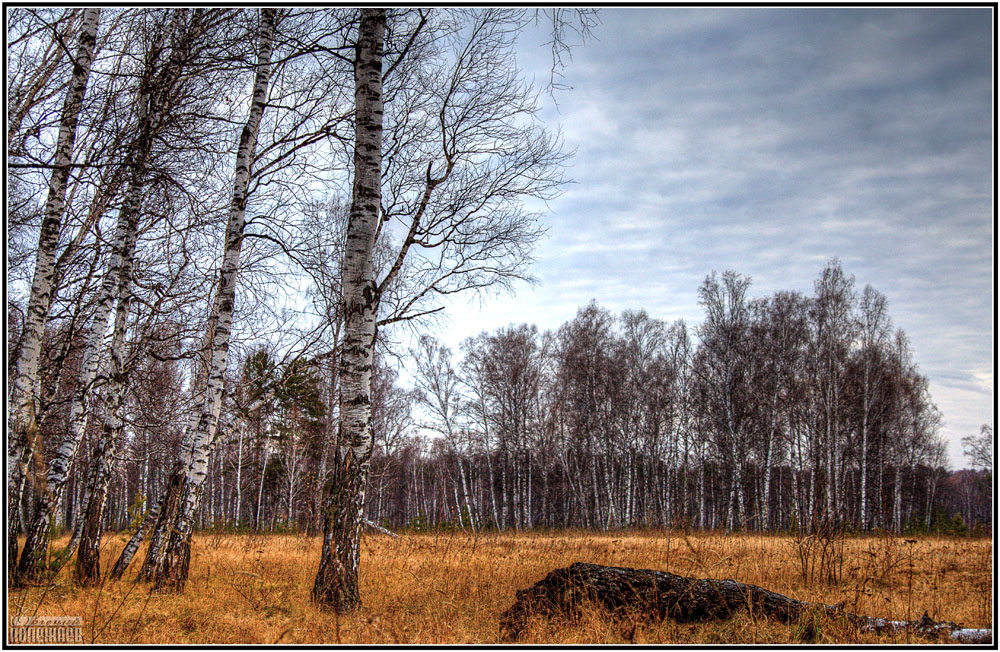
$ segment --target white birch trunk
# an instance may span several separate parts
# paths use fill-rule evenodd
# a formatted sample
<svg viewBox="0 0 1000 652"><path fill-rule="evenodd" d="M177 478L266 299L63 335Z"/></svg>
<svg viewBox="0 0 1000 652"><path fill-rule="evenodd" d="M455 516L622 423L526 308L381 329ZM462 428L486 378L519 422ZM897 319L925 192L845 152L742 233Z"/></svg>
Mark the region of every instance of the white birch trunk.
<svg viewBox="0 0 1000 652"><path fill-rule="evenodd" d="M473 496L470 504L470 495L464 467L460 456L458 462L465 505L468 512L471 527L474 532L477 528L477 517L476 513L475 497ZM470 462L470 476L472 471Z"/></svg>
<svg viewBox="0 0 1000 652"><path fill-rule="evenodd" d="M150 509L142 521L138 529L129 540L112 569L109 575L109 579L115 580L120 579L134 557L145 537L145 533L156 523L162 506L162 501L157 501Z"/></svg>
<svg viewBox="0 0 1000 652"><path fill-rule="evenodd" d="M862 531L867 531L867 458L868 436L868 413L869 409L868 405L869 401L868 392L868 380L869 372L866 364L864 376L863 399L862 432L860 471L860 526Z"/></svg>
<svg viewBox="0 0 1000 652"><path fill-rule="evenodd" d="M339 431L338 435L339 457L324 518L324 537L320 563L312 593L313 600L340 613L355 611L361 604L358 583L360 532L363 517L364 495L373 444L371 417L371 379L379 298L373 270L373 251L380 218L383 110L382 87L382 63L386 18L385 9L362 9L354 63L356 122L355 131L354 180L344 256L343 275L344 340L341 358Z"/></svg>
<svg viewBox="0 0 1000 652"><path fill-rule="evenodd" d="M76 581L82 585L91 585L100 581L100 543L103 530L103 516L114 465L114 457L118 442L121 436L123 422L120 415L122 400L122 380L113 381L114 388L109 392L108 405L108 414L103 427L102 437L95 455L87 502L81 514L81 533L75 573Z"/></svg>
<svg viewBox="0 0 1000 652"><path fill-rule="evenodd" d="M129 184L119 215L108 269L98 292L97 307L86 332L84 356L70 410L70 429L50 463L42 501L33 519L24 550L38 551L29 556L23 555L17 573L27 579L38 576L40 562L44 562L47 549L50 517L59 509L71 463L87 426L91 397L96 388L108 380L97 373L102 345L112 307L117 302L124 309L120 329L116 325L112 354L120 359L120 348L124 338L124 326L131 294L131 280L138 229L141 200L147 164L156 134L151 126L150 99L157 87L168 88L177 80L183 49L175 48L168 63L157 71L155 56L142 81L136 101L138 131L123 167L128 171ZM162 33L150 51L160 56L167 33ZM173 33L179 28L183 13L176 12L168 32ZM153 107L154 113L163 113L168 107Z"/></svg>
<svg viewBox="0 0 1000 652"><path fill-rule="evenodd" d="M15 369L10 398L12 416L8 438L7 464L8 510L8 578L15 581L14 571L17 560L17 533L19 526L18 513L21 493L37 435L37 396L39 381L39 365L42 337L56 289L53 282L55 253L65 206L66 189L71 165L78 121L94 55L100 8L87 8L84 13L76 59L63 106L44 216L42 220L31 289L25 320L20 353Z"/></svg>
<svg viewBox="0 0 1000 652"><path fill-rule="evenodd" d="M242 493L241 489L242 485L241 474L242 469L243 443L246 427L245 422L241 419L239 425L238 458L237 456L235 487L235 502L233 510L233 520L237 527L241 524L241 515Z"/></svg>
<svg viewBox="0 0 1000 652"><path fill-rule="evenodd" d="M485 450L485 454L487 466L489 490L489 494L491 503L493 518L494 528L501 529L495 490L495 480L491 453L487 446Z"/></svg>
<svg viewBox="0 0 1000 652"><path fill-rule="evenodd" d="M768 432L766 444L766 450L764 476L763 504L762 515L762 521L759 528L764 531L769 530L769 525L771 478L773 459L774 437L778 427L777 422L777 392L772 396L771 415L771 426Z"/></svg>
<svg viewBox="0 0 1000 652"><path fill-rule="evenodd" d="M104 399L105 407L101 437L94 452L90 472L87 479L86 494L76 533L64 556L71 555L76 545L81 544L76 566L76 579L82 585L92 584L99 580L99 550L104 511L117 443L123 429L123 421L120 414L124 397L125 378L122 360L127 320L129 314L131 299L131 283L125 282L118 299L111 343L111 358L107 389ZM130 281L131 272L130 268L127 275Z"/></svg>
<svg viewBox="0 0 1000 652"><path fill-rule="evenodd" d="M269 452L265 445L264 455L260 478L256 505L254 526L257 531L261 531L260 523L261 513L261 509L263 498L263 491L266 468L269 457Z"/></svg>
<svg viewBox="0 0 1000 652"><path fill-rule="evenodd" d="M112 358L120 360L124 331L131 291L131 280L139 221L139 205L143 183L143 161L133 161L134 168L129 190L119 215L111 259L98 293L96 310L85 333L85 350L70 408L69 429L50 461L41 500L32 520L25 543L23 555L18 567L18 575L26 582L33 581L46 561L51 519L60 509L72 463L87 427L93 393L108 380L102 373L99 378L98 369L104 337L113 306L117 302L124 310L120 324L116 323L111 352ZM140 124L146 120L140 109ZM111 392L121 392L120 388L111 387ZM148 151L137 153L143 159Z"/></svg>
<svg viewBox="0 0 1000 652"><path fill-rule="evenodd" d="M261 9L261 31L256 74L249 116L242 132L237 153L232 198L225 238L225 249L212 316L215 320L211 356L211 364L200 415L192 436L192 450L185 472L184 493L161 561L154 566L155 589L182 592L187 578L193 521L207 475L208 455L218 425L232 317L234 309L237 274L245 220L245 213L251 165L268 90L276 15L275 9Z"/></svg>

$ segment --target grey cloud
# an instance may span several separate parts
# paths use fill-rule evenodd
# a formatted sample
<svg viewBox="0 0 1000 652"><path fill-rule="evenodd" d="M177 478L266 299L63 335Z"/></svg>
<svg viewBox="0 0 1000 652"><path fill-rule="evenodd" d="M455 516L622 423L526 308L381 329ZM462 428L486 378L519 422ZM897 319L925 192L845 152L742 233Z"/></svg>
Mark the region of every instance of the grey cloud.
<svg viewBox="0 0 1000 652"><path fill-rule="evenodd" d="M542 218L550 229L533 270L542 285L503 300L480 319L458 307L450 333L455 339L514 321L536 321L543 329L557 326L591 298L614 310L645 307L653 316L701 321L696 291L707 272L732 268L753 276L755 296L786 288L811 293L813 281L828 258L840 256L848 272L888 295L893 320L907 331L945 417L954 463L961 464L957 442L974 425L992 418L992 392L981 382L984 368L992 381L992 16L989 9L699 9L606 10L595 41L575 51L565 79L575 89L558 95L559 106L543 109L542 118L561 127L568 145L578 150L569 173L576 181ZM541 79L547 77L547 51L526 38L518 59ZM497 321L512 313L525 318Z"/></svg>

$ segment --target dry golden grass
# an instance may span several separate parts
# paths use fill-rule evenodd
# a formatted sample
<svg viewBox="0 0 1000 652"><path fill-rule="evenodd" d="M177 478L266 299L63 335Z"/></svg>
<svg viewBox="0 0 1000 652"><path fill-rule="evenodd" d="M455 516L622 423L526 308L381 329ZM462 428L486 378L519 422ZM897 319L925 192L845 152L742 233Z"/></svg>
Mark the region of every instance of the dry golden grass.
<svg viewBox="0 0 1000 652"><path fill-rule="evenodd" d="M968 626L990 627L992 610L992 553L990 541L923 537L911 544L901 538L869 537L846 540L842 581L835 585L804 582L800 575L794 542L789 537L651 532L604 534L566 532L549 534L413 534L400 537L366 536L363 542L361 584L364 607L360 613L339 617L312 604L308 598L318 563L320 539L296 536L196 535L187 590L183 595L150 594L149 585L132 583L139 556L123 581L85 590L73 584L68 566L48 586L13 592L9 597L9 615L82 615L85 642L156 644L217 643L312 644L498 643L498 616L513 603L515 590L535 583L551 570L578 561L662 570L699 577L728 578L758 585L799 599L844 605L848 611L897 619L917 619L926 609L935 620L949 620ZM841 619L820 618L813 623L782 624L744 614L725 621L694 624L614 620L594 611L575 621L534 619L523 643L605 644L638 643L906 643L906 636L859 635ZM107 536L101 558L106 571L125 543L123 535Z"/></svg>

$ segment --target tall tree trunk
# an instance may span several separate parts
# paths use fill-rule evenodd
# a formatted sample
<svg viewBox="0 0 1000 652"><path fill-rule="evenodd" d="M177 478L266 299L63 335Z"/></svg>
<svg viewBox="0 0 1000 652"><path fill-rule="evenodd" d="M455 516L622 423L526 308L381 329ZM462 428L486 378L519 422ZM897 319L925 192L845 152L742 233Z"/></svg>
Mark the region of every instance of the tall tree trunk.
<svg viewBox="0 0 1000 652"><path fill-rule="evenodd" d="M265 443L263 454L263 462L261 465L261 470L260 479L258 487L258 494L256 503L254 525L256 532L261 530L260 522L261 518L261 511L263 499L263 492L266 468L269 456L269 452Z"/></svg>
<svg viewBox="0 0 1000 652"><path fill-rule="evenodd" d="M867 459L868 437L869 387L869 373L868 362L865 361L864 376L862 391L863 395L862 416L862 435L861 450L860 473L860 527L862 531L866 531L868 522L867 515Z"/></svg>
<svg viewBox="0 0 1000 652"><path fill-rule="evenodd" d="M233 192L225 238L225 250L218 283L217 301L213 308L215 318L209 376L200 415L192 439L192 452L186 468L183 495L161 563L157 564L154 574L156 590L182 592L188 575L190 556L190 543L194 520L207 475L208 457L216 433L221 406L232 318L234 310L237 274L243 235L250 171L268 91L276 16L275 8L260 9L260 40L256 73L249 116L241 134L236 160Z"/></svg>
<svg viewBox="0 0 1000 652"><path fill-rule="evenodd" d="M150 509L140 524L137 530L129 540L109 574L109 578L115 580L120 579L134 557L145 536L148 531L157 520L161 509L162 501L157 501Z"/></svg>
<svg viewBox="0 0 1000 652"><path fill-rule="evenodd" d="M39 364L42 338L56 288L53 282L55 270L54 261L64 209L67 183L69 177L78 121L94 55L100 8L89 8L84 11L77 52L60 119L60 127L54 155L44 216L42 220L31 289L22 334L22 339L11 390L10 405L13 411L8 438L7 463L8 512L8 579L14 580L17 558L17 534L19 527L18 510L27 472L37 439L37 395L39 383Z"/></svg>
<svg viewBox="0 0 1000 652"><path fill-rule="evenodd" d="M762 516L760 528L763 532L769 530L770 524L770 507L771 479L773 460L774 437L778 427L778 421L777 406L778 394L775 392L772 397L770 419L770 426L767 434L765 459Z"/></svg>
<svg viewBox="0 0 1000 652"><path fill-rule="evenodd" d="M902 482L902 464L901 460L896 462L895 467L893 494L893 531L897 534L901 533L902 525L902 492L901 488Z"/></svg>
<svg viewBox="0 0 1000 652"><path fill-rule="evenodd" d="M156 570L162 561L165 550L166 538L172 525L176 520L184 487L186 462L190 455L191 437L189 427L185 432L179 454L179 459L175 461L173 468L168 476L159 504L160 508L154 521L149 524L149 542L145 559L136 579L138 581L151 581L155 576Z"/></svg>
<svg viewBox="0 0 1000 652"><path fill-rule="evenodd" d="M112 448L102 450L99 458L95 460L94 484L82 516L81 533L75 571L75 576L78 583L84 586L97 584L100 580L100 542L103 531L104 513L113 467L114 447L121 429L120 424L111 432L105 432L101 443ZM120 422L120 417L113 417Z"/></svg>
<svg viewBox="0 0 1000 652"><path fill-rule="evenodd" d="M489 495L492 509L494 528L501 529L495 490L495 481L492 460L492 454L488 447L484 447L487 467L489 490Z"/></svg>
<svg viewBox="0 0 1000 652"><path fill-rule="evenodd" d="M705 462L704 455L701 455L699 461L699 470L697 492L697 497L699 510L698 523L699 528L705 528L706 520L705 476Z"/></svg>
<svg viewBox="0 0 1000 652"><path fill-rule="evenodd" d="M807 531L811 533L815 531L815 511L816 507L815 502L816 485L815 478L816 474L814 466L811 466L809 472L809 477L807 497L808 503L807 509L808 525Z"/></svg>
<svg viewBox="0 0 1000 652"><path fill-rule="evenodd" d="M353 194L347 229L343 274L344 340L341 358L341 373L338 457L324 514L324 535L320 563L312 593L313 600L340 613L348 613L360 607L361 601L358 585L358 568L360 552L360 530L363 514L364 494L374 441L371 420L371 381L378 302L372 256L380 215L381 193L381 154L383 121L382 60L386 13L384 9L362 9L354 63L356 115Z"/></svg>
<svg viewBox="0 0 1000 652"><path fill-rule="evenodd" d="M149 541L144 562L136 578L137 581L149 581L153 579L155 570L162 562L166 534L170 525L175 522L184 486L185 478L184 473L192 454L195 419L199 413L192 415L192 422L185 425L174 463L166 478L158 503L160 507L153 521L148 524L148 537ZM195 398L194 405L200 405L204 403L210 359L210 351L213 338L215 321L214 316L209 321L197 360L197 371L193 380L192 394ZM211 300L213 307L217 304L217 288L213 288L215 294Z"/></svg>
<svg viewBox="0 0 1000 652"><path fill-rule="evenodd" d="M132 168L129 189L119 214L111 259L99 291L96 310L85 334L85 350L75 392L70 406L69 429L50 461L42 497L29 528L17 573L17 584L35 581L46 562L51 519L60 509L71 465L87 428L91 399L95 390L108 380L97 373L102 344L114 303L118 303L120 312L124 310L121 319L116 318L114 338L119 348L123 340L125 320L130 302L132 273L138 230L141 194L145 173L146 162L151 146L151 135L145 128L137 141L128 166ZM148 102L139 99L139 124L147 124L145 110ZM120 351L112 351L112 357L120 356Z"/></svg>
<svg viewBox="0 0 1000 652"><path fill-rule="evenodd" d="M246 425L244 420L240 419L238 426L239 430L238 449L235 484L235 500L233 508L233 521L238 528L242 521L241 517L242 495L242 470L243 442L246 429Z"/></svg>
<svg viewBox="0 0 1000 652"><path fill-rule="evenodd" d="M111 347L111 358L108 390L106 394L105 416L101 437L93 457L93 465L87 487L88 499L83 512L80 547L76 565L76 579L82 585L97 584L100 578L99 553L104 511L114 460L116 445L122 431L123 423L121 417L125 380L122 360L127 319L129 314L130 292L127 286L120 296L116 312Z"/></svg>

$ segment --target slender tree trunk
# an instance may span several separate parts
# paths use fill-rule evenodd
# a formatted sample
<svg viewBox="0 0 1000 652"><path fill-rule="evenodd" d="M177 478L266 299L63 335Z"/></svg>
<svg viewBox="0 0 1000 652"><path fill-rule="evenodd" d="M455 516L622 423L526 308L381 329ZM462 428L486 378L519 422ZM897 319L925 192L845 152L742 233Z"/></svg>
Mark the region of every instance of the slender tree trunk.
<svg viewBox="0 0 1000 652"><path fill-rule="evenodd" d="M459 456L457 460L462 487L463 497L471 528L474 532L476 529L476 525L475 518L472 507L470 504L468 486L461 456Z"/></svg>
<svg viewBox="0 0 1000 652"><path fill-rule="evenodd" d="M706 518L705 478L705 465L704 454L699 461L699 469L697 493L698 497L699 512L698 523L700 528L705 528Z"/></svg>
<svg viewBox="0 0 1000 652"><path fill-rule="evenodd" d="M200 416L192 438L192 454L186 467L182 500L161 562L154 568L155 590L182 592L188 575L190 556L190 543L195 515L207 475L208 456L218 426L232 318L235 306L235 293L239 260L242 243L250 170L268 91L276 16L275 8L260 9L260 40L256 73L249 116L242 132L237 154L232 198L225 240L225 252L218 282L217 303L212 307L215 318L209 376Z"/></svg>
<svg viewBox="0 0 1000 652"><path fill-rule="evenodd" d="M363 517L364 493L374 443L371 419L371 381L378 302L372 257L380 215L381 191L381 156L383 113L382 86L382 58L386 16L385 9L362 9L355 59L355 99L356 115L353 194L347 231L343 273L344 340L341 358L340 417L338 437L338 459L325 508L323 545L319 567L312 592L312 600L339 613L351 612L362 606L357 579L360 549L360 529Z"/></svg>
<svg viewBox="0 0 1000 652"><path fill-rule="evenodd" d="M770 507L771 479L773 459L774 437L778 427L777 402L778 396L776 392L772 397L770 425L767 436L764 474L763 505L762 513L763 515L760 526L760 530L767 531L770 526Z"/></svg>
<svg viewBox="0 0 1000 652"><path fill-rule="evenodd" d="M157 520L163 502L157 501L151 508L142 521L137 530L129 540L109 574L109 578L115 580L120 579L131 562L139 548L148 530Z"/></svg>
<svg viewBox="0 0 1000 652"><path fill-rule="evenodd" d="M495 491L495 480L494 476L491 451L487 448L485 452L488 476L489 492L493 516L494 528L501 529Z"/></svg>
<svg viewBox="0 0 1000 652"><path fill-rule="evenodd" d="M735 493L738 511L737 514L741 528L745 529L746 525L746 511L743 480L742 458L735 460L734 467L734 476L733 480L735 485Z"/></svg>
<svg viewBox="0 0 1000 652"><path fill-rule="evenodd" d="M78 512L76 521L73 526L73 533L69 542L61 555L63 559L67 559L72 556L77 549L82 535L83 525L84 521L83 512ZM90 498L88 493L83 495L80 504L84 511ZM97 470L92 468L91 475ZM90 484L89 479L87 484Z"/></svg>
<svg viewBox="0 0 1000 652"><path fill-rule="evenodd" d="M525 510L525 524L527 529L531 529L533 526L532 509L532 471L531 458L530 453L527 456L527 469L526 473L527 495Z"/></svg>
<svg viewBox="0 0 1000 652"><path fill-rule="evenodd" d="M154 579L157 567L161 564L165 550L166 540L171 526L176 520L184 486L186 464L184 460L190 457L191 436L189 428L185 434L178 460L169 474L162 498L160 499L161 507L154 522L150 524L149 543L144 562L137 576L136 581L149 581Z"/></svg>
<svg viewBox="0 0 1000 652"><path fill-rule="evenodd" d="M235 489L235 502L233 508L233 521L238 528L242 522L241 515L242 517L242 470L243 442L245 434L246 426L245 422L241 419L238 427L239 429L238 452L236 468Z"/></svg>
<svg viewBox="0 0 1000 652"><path fill-rule="evenodd" d="M80 547L76 567L76 579L82 585L96 584L100 578L99 552L101 535L103 531L103 514L113 467L116 445L121 435L123 424L121 417L125 380L122 360L126 326L131 300L130 285L127 277L122 284L126 286L121 292L116 312L111 345L111 358L108 389L105 402L105 416L101 438L95 451L91 478L89 480L87 505L83 514ZM131 276L130 264L127 275Z"/></svg>
<svg viewBox="0 0 1000 652"><path fill-rule="evenodd" d="M885 522L885 512L884 471L885 464L884 455L884 444L880 449L878 468L878 510L876 514L876 527L883 527Z"/></svg>
<svg viewBox="0 0 1000 652"><path fill-rule="evenodd" d="M862 418L862 436L860 470L860 526L862 531L866 531L868 526L867 511L867 463L869 398L868 394L869 388L869 374L868 365L866 361L864 372Z"/></svg>
<svg viewBox="0 0 1000 652"><path fill-rule="evenodd" d="M322 526L322 507L325 494L325 488L329 475L329 460L331 443L336 437L335 431L336 425L333 420L334 411L336 407L339 368L338 358L334 357L330 368L330 385L327 402L327 414L328 422L323 432L320 461L317 473L317 488L314 493L313 500L314 521L311 527L315 527L318 531ZM333 346L335 351L339 346L341 325L338 320L334 328L334 337ZM381 492L378 497L381 511ZM380 493L381 491L381 478L380 480ZM377 518L381 519L381 513Z"/></svg>
<svg viewBox="0 0 1000 652"><path fill-rule="evenodd" d="M597 523L603 521L602 516L602 511L600 501L600 493L597 475L597 458L595 455L591 455L590 463L591 477L591 486L594 503L593 517Z"/></svg>
<svg viewBox="0 0 1000 652"><path fill-rule="evenodd" d="M261 472L258 490L258 494L256 504L254 526L256 531L260 531L261 510L263 499L263 492L266 468L269 455L268 454L269 452L265 446L263 461L261 468Z"/></svg>
<svg viewBox="0 0 1000 652"><path fill-rule="evenodd" d="M808 525L808 532L812 533L815 529L815 467L810 467L809 474L808 493L807 497L808 503L807 509Z"/></svg>
<svg viewBox="0 0 1000 652"><path fill-rule="evenodd" d="M42 338L56 288L53 281L55 272L54 260L65 206L66 189L70 171L78 121L95 51L100 8L89 8L84 11L77 52L62 111L44 215L42 220L31 289L10 396L12 414L8 439L7 462L8 512L8 578L14 581L17 558L17 534L19 527L18 511L29 464L37 442L37 397L39 382L39 365ZM37 553L32 550L30 562Z"/></svg>
<svg viewBox="0 0 1000 652"><path fill-rule="evenodd" d="M42 498L32 520L18 569L18 582L33 582L46 562L51 519L60 509L71 465L87 427L91 398L97 386L107 382L107 378L99 377L98 368L102 344L114 303L118 303L124 314L116 320L112 357L120 357L122 352L113 350L115 345L121 348L131 292L131 280L138 230L141 194L144 179L145 161L151 145L149 132L140 135L130 166L132 170L129 189L119 214L112 256L97 298L97 307L85 335L85 352L70 410L69 429L50 462ZM148 103L140 101L140 123L145 123L143 107Z"/></svg>
<svg viewBox="0 0 1000 652"><path fill-rule="evenodd" d="M893 492L893 531L898 534L901 532L902 524L902 493L901 489L902 481L902 476L901 472L902 464L900 460L895 465L895 470Z"/></svg>
<svg viewBox="0 0 1000 652"><path fill-rule="evenodd" d="M75 569L75 576L78 583L84 586L97 584L100 580L100 543L103 530L104 516L113 464L113 449L106 452L103 451L95 469L95 483L82 516L80 544ZM111 443L112 448L121 429L119 425L113 433L106 433L101 444Z"/></svg>

